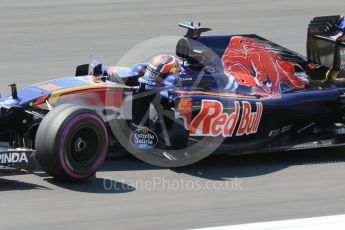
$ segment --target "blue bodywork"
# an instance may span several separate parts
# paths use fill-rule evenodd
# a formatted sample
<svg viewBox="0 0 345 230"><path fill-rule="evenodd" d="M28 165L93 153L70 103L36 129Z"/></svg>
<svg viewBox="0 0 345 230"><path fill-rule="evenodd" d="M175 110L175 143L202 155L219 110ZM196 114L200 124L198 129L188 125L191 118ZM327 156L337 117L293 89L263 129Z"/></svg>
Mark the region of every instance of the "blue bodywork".
<svg viewBox="0 0 345 230"><path fill-rule="evenodd" d="M225 135L225 144L242 143L247 143L252 140L267 140L276 135L292 133L294 135L310 125L317 127L331 126L335 123L343 121L345 84L341 81L323 81L325 76L333 69L310 60L303 56L256 35L199 36L191 38L186 37L181 39L186 53L177 52L181 62L181 72L177 75L169 75L159 80L146 78L144 74L148 63L139 63L130 68L111 66L104 66L98 61L91 62L92 72L80 77L67 77L41 83L18 90L18 100L9 95L0 99L0 107L10 110L14 108L21 108L21 112L27 110L36 112L44 116L48 111L49 107L39 107L32 106L38 103L44 104L50 96L59 92L75 93L84 90L111 89L123 93L119 100L130 94L133 98L131 108L133 117L124 118L136 124L141 123L135 119L141 119L152 101L152 94L159 95L161 99L159 103L169 112L173 111L176 119L185 119L183 122L188 134L195 137ZM232 115L237 116L233 123L233 133L228 135L217 131L224 128ZM345 25L345 20L341 19L335 30L330 32L328 36L338 35L343 36ZM206 103L216 106L221 106L220 111L216 112L210 110L208 115L202 115ZM215 130L215 135L209 133L208 125L212 125ZM135 96L143 93L149 95L138 100ZM190 100L190 104L185 108L179 103ZM309 130L311 135L318 135L313 130ZM344 73L340 71L338 76L343 77ZM244 116L248 116L249 121L244 121ZM198 117L203 117L204 121L198 121ZM264 63L265 58L271 58L268 62ZM228 61L234 65L226 66ZM271 69L266 66L272 63ZM254 62L260 60L259 65Z"/></svg>

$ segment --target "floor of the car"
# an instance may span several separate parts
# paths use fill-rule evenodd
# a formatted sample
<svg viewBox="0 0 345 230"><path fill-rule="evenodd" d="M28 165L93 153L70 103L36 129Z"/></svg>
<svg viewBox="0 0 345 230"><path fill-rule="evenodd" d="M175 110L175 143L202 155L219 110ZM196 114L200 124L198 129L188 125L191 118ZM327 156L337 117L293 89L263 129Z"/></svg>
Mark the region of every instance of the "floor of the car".
<svg viewBox="0 0 345 230"><path fill-rule="evenodd" d="M233 155L250 154L254 153L273 152L290 151L308 149L322 148L335 147L340 147L345 146L345 142L335 143L333 137L324 138L316 136L302 136L304 137L299 136L293 137L289 136L285 136L285 137L278 139L274 141L267 141L265 144L263 141L259 142L247 143L244 145L223 145L218 148L217 153Z"/></svg>

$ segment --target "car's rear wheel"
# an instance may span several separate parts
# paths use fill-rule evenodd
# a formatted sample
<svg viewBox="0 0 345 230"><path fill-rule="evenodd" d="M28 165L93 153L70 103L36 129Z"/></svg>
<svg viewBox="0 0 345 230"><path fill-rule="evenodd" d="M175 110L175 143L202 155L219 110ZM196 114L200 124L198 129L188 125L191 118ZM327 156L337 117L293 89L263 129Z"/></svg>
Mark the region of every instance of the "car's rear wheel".
<svg viewBox="0 0 345 230"><path fill-rule="evenodd" d="M106 157L108 146L108 134L104 122L96 112L87 108L74 105L62 105L57 107L47 114L42 121L37 131L36 138L36 156L40 165L45 172L56 179L66 181L79 181L87 179L96 172Z"/></svg>

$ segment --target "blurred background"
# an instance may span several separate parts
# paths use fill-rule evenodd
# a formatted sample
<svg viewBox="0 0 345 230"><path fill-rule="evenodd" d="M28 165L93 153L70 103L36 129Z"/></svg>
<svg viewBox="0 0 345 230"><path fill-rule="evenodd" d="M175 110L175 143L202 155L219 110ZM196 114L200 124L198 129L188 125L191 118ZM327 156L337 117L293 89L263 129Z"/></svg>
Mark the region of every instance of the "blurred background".
<svg viewBox="0 0 345 230"><path fill-rule="evenodd" d="M306 0L291 0L287 1L273 0L218 0L214 1L202 0L178 0L170 1L148 0L46 0L1 0L0 13L0 74L0 90L2 94L9 92L7 85L14 82L20 87L48 79L74 74L76 65L88 62L90 55L106 64L114 64L131 48L142 41L160 36L174 36L184 35L185 31L177 26L178 22L189 20L200 22L213 29L209 34L228 34L257 33L264 37L303 54L305 53L306 30L308 22L317 15L341 14L345 12L345 2L341 0L324 1Z"/></svg>

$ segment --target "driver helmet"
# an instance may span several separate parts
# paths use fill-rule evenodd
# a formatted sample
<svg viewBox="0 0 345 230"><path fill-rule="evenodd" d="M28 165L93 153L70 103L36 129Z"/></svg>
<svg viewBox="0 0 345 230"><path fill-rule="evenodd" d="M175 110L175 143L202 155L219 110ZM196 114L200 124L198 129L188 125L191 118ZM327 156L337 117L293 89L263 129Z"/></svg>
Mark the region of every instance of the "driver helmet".
<svg viewBox="0 0 345 230"><path fill-rule="evenodd" d="M172 74L175 75L179 75L181 69L178 61L173 55L169 55L163 54L165 55L160 55L153 57L147 68L145 72L144 77L154 79L165 79L168 75Z"/></svg>

